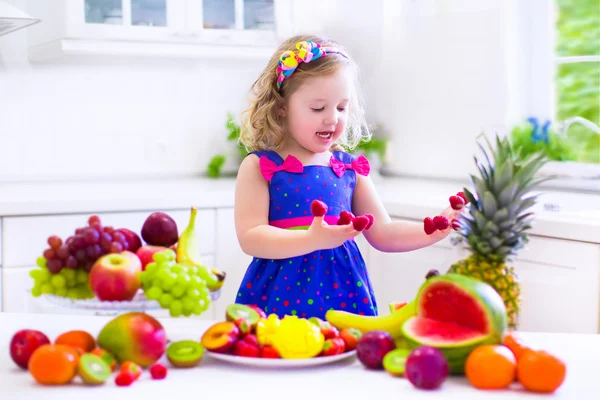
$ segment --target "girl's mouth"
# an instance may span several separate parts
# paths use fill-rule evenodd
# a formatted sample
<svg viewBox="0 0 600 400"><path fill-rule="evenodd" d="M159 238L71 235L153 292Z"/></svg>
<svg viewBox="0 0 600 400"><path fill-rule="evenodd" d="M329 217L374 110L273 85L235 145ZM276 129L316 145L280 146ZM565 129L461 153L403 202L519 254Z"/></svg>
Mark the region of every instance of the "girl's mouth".
<svg viewBox="0 0 600 400"><path fill-rule="evenodd" d="M330 139L332 136L333 132L316 132L316 135L321 138L324 139Z"/></svg>

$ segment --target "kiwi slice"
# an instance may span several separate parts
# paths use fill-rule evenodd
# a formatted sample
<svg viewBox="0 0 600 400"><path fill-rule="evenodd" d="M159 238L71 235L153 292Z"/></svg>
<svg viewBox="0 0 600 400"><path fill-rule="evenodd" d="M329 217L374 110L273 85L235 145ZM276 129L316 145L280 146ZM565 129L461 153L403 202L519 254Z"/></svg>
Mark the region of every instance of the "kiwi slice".
<svg viewBox="0 0 600 400"><path fill-rule="evenodd" d="M260 319L260 315L256 311L246 305L234 303L227 306L226 313L226 319L232 322L240 318L246 319L252 326L256 326L256 325Z"/></svg>
<svg viewBox="0 0 600 400"><path fill-rule="evenodd" d="M107 363L97 355L90 353L85 353L79 358L78 369L78 373L84 383L91 385L96 385L104 383L110 376L112 371Z"/></svg>
<svg viewBox="0 0 600 400"><path fill-rule="evenodd" d="M410 349L404 349L395 349L389 352L384 356L383 361L383 365L384 369L394 376L401 376L404 374L406 361L410 353Z"/></svg>
<svg viewBox="0 0 600 400"><path fill-rule="evenodd" d="M205 349L199 342L188 340L184 340L182 341L172 342L167 348L166 355L171 364L176 367L185 368L197 366L204 354Z"/></svg>

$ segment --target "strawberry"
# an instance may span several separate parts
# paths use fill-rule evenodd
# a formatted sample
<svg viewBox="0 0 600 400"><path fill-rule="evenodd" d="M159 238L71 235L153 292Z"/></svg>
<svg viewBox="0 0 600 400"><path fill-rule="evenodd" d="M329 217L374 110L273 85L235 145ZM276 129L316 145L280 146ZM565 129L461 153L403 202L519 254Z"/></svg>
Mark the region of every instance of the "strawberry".
<svg viewBox="0 0 600 400"><path fill-rule="evenodd" d="M258 313L260 318L264 318L265 320L267 317L267 316L264 310L259 307L258 305L254 304L248 304L247 306L251 308Z"/></svg>
<svg viewBox="0 0 600 400"><path fill-rule="evenodd" d="M256 335L252 334L247 334L249 335L244 336L243 341L253 346L259 347L259 344Z"/></svg>
<svg viewBox="0 0 600 400"><path fill-rule="evenodd" d="M433 222L436 228L441 231L447 229L449 225L449 221L448 221L447 217L443 216L440 215L433 218Z"/></svg>
<svg viewBox="0 0 600 400"><path fill-rule="evenodd" d="M368 225L370 221L368 217L364 215L357 217L352 221L353 223L354 228L358 231L362 231Z"/></svg>
<svg viewBox="0 0 600 400"><path fill-rule="evenodd" d="M437 228L436 227L433 221L430 217L426 217L424 220L424 230L427 235L430 235L435 232Z"/></svg>
<svg viewBox="0 0 600 400"><path fill-rule="evenodd" d="M464 193L465 192L458 192L457 191L456 196L461 197L464 201L464 205L470 204L469 203L469 202Z"/></svg>
<svg viewBox="0 0 600 400"><path fill-rule="evenodd" d="M449 197L449 201L452 208L452 209L457 210L459 210L463 208L465 204L465 202L463 198L459 196L454 195Z"/></svg>
<svg viewBox="0 0 600 400"><path fill-rule="evenodd" d="M159 363L152 365L149 370L149 371L153 380L161 380L165 378L167 374L167 368L163 365Z"/></svg>
<svg viewBox="0 0 600 400"><path fill-rule="evenodd" d="M452 219L451 224L451 225L454 230L458 230L460 227L460 223L458 219Z"/></svg>
<svg viewBox="0 0 600 400"><path fill-rule="evenodd" d="M327 212L328 208L326 204L323 202L318 200L314 200L311 204L311 212L314 216L319 217L324 216Z"/></svg>
<svg viewBox="0 0 600 400"><path fill-rule="evenodd" d="M374 223L374 216L371 214L365 214L365 215L369 220L369 224L364 228L367 230L369 230L372 226Z"/></svg>
<svg viewBox="0 0 600 400"><path fill-rule="evenodd" d="M255 358L259 356L259 348L257 345L251 344L243 339L235 342L233 347L232 354L239 356L246 357L253 357ZM252 335L246 335L247 337Z"/></svg>
<svg viewBox="0 0 600 400"><path fill-rule="evenodd" d="M345 346L345 350L350 351L356 349L358 342L362 336L362 332L355 328L344 328L340 333L340 338L344 340Z"/></svg>
<svg viewBox="0 0 600 400"><path fill-rule="evenodd" d="M260 357L263 358L280 358L280 356L277 350L273 347L268 345L263 345L265 346L260 347Z"/></svg>
<svg viewBox="0 0 600 400"><path fill-rule="evenodd" d="M337 222L337 225L345 225L349 224L353 221L355 217L351 212L345 210L340 212L339 218Z"/></svg>
<svg viewBox="0 0 600 400"><path fill-rule="evenodd" d="M324 344L323 349L321 353L322 356L330 356L344 353L345 349L345 343L342 338L336 337L338 338L327 339Z"/></svg>
<svg viewBox="0 0 600 400"><path fill-rule="evenodd" d="M129 386L134 382L136 378L135 378L133 373L129 371L124 371L118 373L115 378L115 384L118 386Z"/></svg>
<svg viewBox="0 0 600 400"><path fill-rule="evenodd" d="M320 326L321 333L322 333L325 339L329 339L338 338L339 336L339 330L328 322L323 322Z"/></svg>
<svg viewBox="0 0 600 400"><path fill-rule="evenodd" d="M142 373L142 368L138 365L135 363L131 361L126 361L121 365L120 370L120 372L130 372L133 376L134 380L138 379Z"/></svg>
<svg viewBox="0 0 600 400"><path fill-rule="evenodd" d="M252 329L252 327L248 320L244 318L237 318L237 319L233 321L238 328L241 336L251 333Z"/></svg>

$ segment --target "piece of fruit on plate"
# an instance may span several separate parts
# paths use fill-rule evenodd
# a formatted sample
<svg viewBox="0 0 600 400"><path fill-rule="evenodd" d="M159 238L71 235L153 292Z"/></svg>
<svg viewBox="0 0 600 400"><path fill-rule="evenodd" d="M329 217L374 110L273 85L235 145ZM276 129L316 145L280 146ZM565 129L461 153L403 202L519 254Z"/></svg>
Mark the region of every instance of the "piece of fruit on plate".
<svg viewBox="0 0 600 400"><path fill-rule="evenodd" d="M500 296L491 286L478 280L457 274L446 274L429 278L421 287L416 298L416 315L408 319L401 329L408 345L412 348L416 348L420 346L429 346L440 349L448 361L452 373L463 374L466 358L476 347L486 344L500 344L507 328L507 318L505 306Z"/></svg>

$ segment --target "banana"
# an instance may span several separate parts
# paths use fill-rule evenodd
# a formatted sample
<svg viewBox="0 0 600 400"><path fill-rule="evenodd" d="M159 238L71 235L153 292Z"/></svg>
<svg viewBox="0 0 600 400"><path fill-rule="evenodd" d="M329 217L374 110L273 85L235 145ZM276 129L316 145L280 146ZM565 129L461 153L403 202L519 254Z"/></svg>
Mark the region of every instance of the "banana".
<svg viewBox="0 0 600 400"><path fill-rule="evenodd" d="M186 228L179 237L176 249L176 261L181 264L188 266L193 266L198 268L200 278L205 281L208 289L213 292L220 289L223 285L226 277L226 273L213 267L207 267L200 262L200 251L195 227L196 223L197 209L192 206L189 222Z"/></svg>
<svg viewBox="0 0 600 400"><path fill-rule="evenodd" d="M382 330L387 332L395 339L402 338L402 326L408 319L416 315L415 301L413 300L398 310L387 315L379 316L364 316L340 310L328 310L325 316L326 320L340 330L346 328L355 328L364 333L375 330Z"/></svg>

